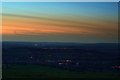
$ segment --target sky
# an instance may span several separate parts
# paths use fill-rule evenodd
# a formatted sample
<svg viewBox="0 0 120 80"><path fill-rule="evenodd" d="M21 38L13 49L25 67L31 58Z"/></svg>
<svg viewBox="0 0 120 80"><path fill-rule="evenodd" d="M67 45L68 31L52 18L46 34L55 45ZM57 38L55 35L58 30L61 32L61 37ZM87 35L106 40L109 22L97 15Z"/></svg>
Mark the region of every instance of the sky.
<svg viewBox="0 0 120 80"><path fill-rule="evenodd" d="M116 43L118 40L118 3L116 2L3 2L2 5L2 33L3 41L18 41L37 42L70 42L89 43Z"/></svg>

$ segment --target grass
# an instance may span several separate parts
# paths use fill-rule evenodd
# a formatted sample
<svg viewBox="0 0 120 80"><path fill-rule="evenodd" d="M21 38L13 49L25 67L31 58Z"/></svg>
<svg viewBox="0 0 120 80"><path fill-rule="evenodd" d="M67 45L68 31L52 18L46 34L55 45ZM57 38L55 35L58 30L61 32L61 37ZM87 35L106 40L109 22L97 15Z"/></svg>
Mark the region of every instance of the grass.
<svg viewBox="0 0 120 80"><path fill-rule="evenodd" d="M3 78L118 78L115 73L103 72L77 72L65 70L61 69L48 67L37 65L25 65L11 64L13 65L9 66L9 68L4 68L3 66Z"/></svg>

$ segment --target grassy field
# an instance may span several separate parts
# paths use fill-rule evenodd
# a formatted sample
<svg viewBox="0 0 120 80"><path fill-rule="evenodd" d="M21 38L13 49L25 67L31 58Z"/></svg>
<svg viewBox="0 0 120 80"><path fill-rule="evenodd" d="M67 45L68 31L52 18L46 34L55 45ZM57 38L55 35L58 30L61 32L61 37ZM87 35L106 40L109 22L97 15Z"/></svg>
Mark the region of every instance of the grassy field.
<svg viewBox="0 0 120 80"><path fill-rule="evenodd" d="M10 68L4 68L3 66L3 78L118 78L116 74L114 73L110 73L106 72L102 73L104 72L77 72L65 70L61 69L48 67L36 65L18 65L14 64L10 66L8 67Z"/></svg>

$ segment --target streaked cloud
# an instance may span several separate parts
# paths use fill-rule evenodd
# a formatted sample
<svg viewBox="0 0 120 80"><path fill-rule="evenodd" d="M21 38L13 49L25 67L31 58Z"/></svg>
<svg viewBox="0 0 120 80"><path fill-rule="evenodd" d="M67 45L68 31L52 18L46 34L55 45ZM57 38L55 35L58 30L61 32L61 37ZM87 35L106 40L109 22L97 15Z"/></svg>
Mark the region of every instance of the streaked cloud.
<svg viewBox="0 0 120 80"><path fill-rule="evenodd" d="M94 12L96 15L94 16L88 13L78 15L77 11L76 13L71 11L75 11L79 10L78 13L79 12L81 11L86 12L86 10L83 10L84 9L88 9L86 8L84 6L82 10L80 10L79 9L79 6L75 7L74 8L75 4L69 4L69 3L66 5L70 6L70 5L74 7L73 9L77 9L75 10L70 10L73 8L66 7L64 8L68 8L68 12L70 12L70 15L66 11L64 14L64 10L59 13L60 12L55 12L55 16L52 15L54 15L54 11L53 13L51 11L46 11L46 14L49 14L49 16L45 17L45 15L36 15L35 17L35 13L44 12L45 12L44 9L37 11L35 10L31 10L31 12L33 11L34 14L32 15L25 15L21 14L21 13L25 13L21 11L20 15L19 13L15 12L17 8L15 10L13 7L13 11L16 13L11 12L7 12L3 7L3 11L2 20L3 20L2 25L3 26L2 31L2 35L5 36L13 36L17 37L18 35L20 36L24 36L23 39L23 41L27 39L27 38L24 37L31 36L31 38L36 36L36 38L36 39L41 40L37 38L39 36L47 36L49 41L50 40L53 38L56 41L57 41L56 36L63 36L61 40L62 41L66 40L67 36L66 38L65 35L71 35L71 39L72 38L76 35L78 37L82 36L83 37L87 37L84 39L88 39L88 43L91 36L92 39L93 37L93 41L97 40L98 35L101 40L106 42L107 40L116 41L118 34L118 26L117 17L116 19L112 19L115 17L108 18L108 19L103 15L107 13L108 12L98 13L100 16L99 16ZM36 5L41 8L41 6L37 4L40 4L38 3L33 3L33 5L31 4L29 5L33 6L34 7ZM111 5L111 3L107 3L106 2L106 7L109 7L109 4ZM111 12L110 15L115 16L115 13ZM60 5L63 5L61 6L65 5L61 3L62 4L59 4L59 8L58 9L60 9ZM99 10L99 6L98 5L94 5L94 7L97 6ZM17 11L19 11L20 5L19 6L15 5L18 7L19 7ZM27 6L25 8L29 10L30 10ZM49 38L48 36L52 36L53 37L51 38ZM16 39L17 38L13 38L15 42ZM50 5L52 4L48 3L46 3ZM66 13L69 15L67 17ZM22 3L20 3L21 5L22 8ZM73 42L75 41L77 40L73 40ZM57 6L56 7L55 9L57 9ZM29 4L29 3L27 4L28 6ZM77 5L79 5L78 2ZM43 4L42 7L44 7ZM30 8L34 9L32 7ZM52 10L53 12L54 10L54 9ZM79 40L81 40L80 37ZM102 4L101 2L100 5ZM93 5L88 5L91 6ZM45 8L47 9L46 6ZM55 17L58 16L60 17ZM82 42L84 41L79 41ZM15 2L14 4L16 4ZM90 4L89 2L88 4ZM98 4L97 2L96 4ZM105 4L104 2L103 4ZM23 6L25 6L24 4ZM48 5L47 7L49 7ZM105 11L104 9L103 11ZM27 12L26 14L28 14ZM102 14L103 16L101 16ZM105 17L105 19L103 18ZM34 39L33 41L35 41ZM50 12L50 15L49 13Z"/></svg>

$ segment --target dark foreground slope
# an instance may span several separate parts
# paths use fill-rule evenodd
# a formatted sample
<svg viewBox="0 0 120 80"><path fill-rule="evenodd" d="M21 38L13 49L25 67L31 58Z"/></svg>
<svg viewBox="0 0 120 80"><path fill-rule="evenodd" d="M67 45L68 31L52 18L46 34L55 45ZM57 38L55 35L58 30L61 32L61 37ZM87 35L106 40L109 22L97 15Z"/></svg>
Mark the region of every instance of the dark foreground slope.
<svg viewBox="0 0 120 80"><path fill-rule="evenodd" d="M3 78L86 78L84 77L93 78L117 78L119 75L119 68L114 67L117 66L119 66L119 61L118 44L109 43L105 44L89 44L69 43L36 43L14 42L3 42L3 47L2 45L3 51L3 56L2 54L3 64Z"/></svg>

